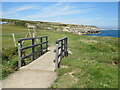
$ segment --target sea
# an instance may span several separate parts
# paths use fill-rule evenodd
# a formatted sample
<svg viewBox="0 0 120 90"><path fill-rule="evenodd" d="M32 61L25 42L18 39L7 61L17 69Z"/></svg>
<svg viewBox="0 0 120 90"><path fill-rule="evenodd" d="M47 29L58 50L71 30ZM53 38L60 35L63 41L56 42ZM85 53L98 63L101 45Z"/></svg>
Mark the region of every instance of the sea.
<svg viewBox="0 0 120 90"><path fill-rule="evenodd" d="M100 30L100 33L96 34L85 34L91 36L95 36L108 37L115 37L120 38L120 30Z"/></svg>

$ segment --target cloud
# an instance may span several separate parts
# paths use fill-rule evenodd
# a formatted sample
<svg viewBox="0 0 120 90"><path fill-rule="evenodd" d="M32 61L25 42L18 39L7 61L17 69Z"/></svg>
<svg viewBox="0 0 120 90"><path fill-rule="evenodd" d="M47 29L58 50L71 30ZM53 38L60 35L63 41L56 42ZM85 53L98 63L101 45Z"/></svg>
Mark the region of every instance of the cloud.
<svg viewBox="0 0 120 90"><path fill-rule="evenodd" d="M61 0L61 1L53 5L55 6L59 6L63 4L66 0Z"/></svg>
<svg viewBox="0 0 120 90"><path fill-rule="evenodd" d="M29 20L46 21L53 22L57 22L73 24L77 24L82 25L80 24L87 25L96 25L101 27L104 26L114 26L118 25L116 23L117 21L115 17L114 19L107 17L109 18L105 17L99 17L102 16L95 13L94 15L95 10L96 11L99 11L99 8L95 8L94 4L87 4L89 3L82 4L78 5L80 4L75 4L68 2L70 3L65 3L64 4L65 0L62 0L62 2L55 3L54 1L54 3L50 3L46 5L44 4L31 4L27 5L19 6L18 7L12 6L13 7L6 10L4 11L6 12L0 13L0 16L2 13L4 17L11 18L22 19ZM25 11L24 13L22 12ZM108 23L111 22L113 23Z"/></svg>
<svg viewBox="0 0 120 90"><path fill-rule="evenodd" d="M0 12L0 17L2 17L2 12Z"/></svg>
<svg viewBox="0 0 120 90"><path fill-rule="evenodd" d="M71 6L70 4L66 4L62 2L59 3L57 3L47 7L43 7L41 11L40 12L33 15L26 16L25 18L33 19L46 18L54 17L58 16L71 15L78 14L82 14L90 12L96 9L91 7L93 6L88 5L90 6L86 5L84 5L84 10L82 6L81 10L80 8L75 6Z"/></svg>
<svg viewBox="0 0 120 90"><path fill-rule="evenodd" d="M63 3L67 0L61 0L63 1L53 4L46 6L48 7L44 6L38 6L38 4L34 5L30 4L32 5L25 5L17 7L15 7L15 6L4 11L6 12L3 12L3 16L8 17L12 17L10 16L17 18L15 17L20 17L24 19L29 19L33 20L43 18L49 18L53 17L62 16L60 17L67 15L65 16L70 15L81 14L90 12L94 10L94 8L92 8L92 6L84 4L84 5L77 7L79 6L72 5L69 3ZM25 11L26 9L26 13L23 15L22 11ZM27 10L29 13L30 14L27 14ZM33 11L37 10L36 11L36 12Z"/></svg>
<svg viewBox="0 0 120 90"><path fill-rule="evenodd" d="M42 21L56 22L70 24L84 25L94 25L101 28L102 27L108 27L106 28L113 27L117 27L117 22L113 21L115 22L112 21L117 19L115 18L109 18L95 17L97 18L93 17L89 18L90 17L86 18L88 17L77 17L75 18L68 19L64 18L55 18L43 19ZM108 23L108 22L112 22L113 23Z"/></svg>
<svg viewBox="0 0 120 90"><path fill-rule="evenodd" d="M18 12L26 10L35 9L37 7L33 5L28 5L28 6L20 6L16 8L16 7L14 7L7 10L7 11L4 12L4 11L3 11L3 15L10 15L11 14L12 15L12 14L16 14ZM4 9L3 10L4 10Z"/></svg>

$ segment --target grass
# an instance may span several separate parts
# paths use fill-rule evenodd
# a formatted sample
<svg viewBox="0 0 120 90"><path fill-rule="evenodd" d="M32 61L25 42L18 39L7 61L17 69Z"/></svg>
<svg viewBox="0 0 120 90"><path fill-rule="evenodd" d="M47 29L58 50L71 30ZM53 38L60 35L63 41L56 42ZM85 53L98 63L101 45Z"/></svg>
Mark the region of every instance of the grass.
<svg viewBox="0 0 120 90"><path fill-rule="evenodd" d="M97 37L81 35L82 36L71 34L72 33L62 32L56 31L42 30L37 29L36 31L38 32L38 36L48 36L49 42L49 44L54 43L58 39L67 36L69 41L68 42L68 47L72 54L69 54L68 57L63 58L61 62L61 68L57 69L56 72L58 73L58 77L54 83L52 84L51 88L117 88L118 86L118 64L115 64L116 61L118 63L119 58L118 57L118 38L113 38ZM2 39L3 37L2 42L3 48L14 47L14 44L12 38L12 33L16 33L15 34L16 39L24 38L25 36L28 32L25 27L11 26L5 26L7 25L3 26ZM13 55L13 52L11 57L10 55L10 59L6 60L3 60L3 64L1 65L6 69L3 69L3 73L4 71L5 73L4 77L8 76L11 73L15 71L16 64L17 60L17 55Z"/></svg>

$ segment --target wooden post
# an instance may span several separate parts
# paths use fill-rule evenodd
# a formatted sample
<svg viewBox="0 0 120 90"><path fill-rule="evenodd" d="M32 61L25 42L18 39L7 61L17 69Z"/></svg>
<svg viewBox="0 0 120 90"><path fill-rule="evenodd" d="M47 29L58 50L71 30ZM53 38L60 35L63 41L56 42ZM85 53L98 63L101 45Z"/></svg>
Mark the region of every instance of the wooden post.
<svg viewBox="0 0 120 90"><path fill-rule="evenodd" d="M40 46L41 53L40 51L41 56L43 54L42 51L42 44ZM42 39L41 37L40 39L40 43L42 43Z"/></svg>
<svg viewBox="0 0 120 90"><path fill-rule="evenodd" d="M46 53L48 50L48 42L46 44ZM48 41L48 36L47 38L46 36L46 41Z"/></svg>
<svg viewBox="0 0 120 90"><path fill-rule="evenodd" d="M57 42L56 46L56 50L55 61L55 68L56 70L59 66L58 65L58 60L59 48L58 50L59 44Z"/></svg>
<svg viewBox="0 0 120 90"><path fill-rule="evenodd" d="M29 35L29 32L25 37L26 39ZM24 44L24 41L22 41L22 44Z"/></svg>
<svg viewBox="0 0 120 90"><path fill-rule="evenodd" d="M32 47L32 51L33 55L32 56L32 60L36 59L34 57L34 47ZM34 37L32 40L32 45L34 45Z"/></svg>
<svg viewBox="0 0 120 90"><path fill-rule="evenodd" d="M34 36L33 37L37 36L37 32L36 32L35 28L33 28L34 32ZM36 39L37 42L40 40Z"/></svg>
<svg viewBox="0 0 120 90"><path fill-rule="evenodd" d="M12 33L13 39L13 40L16 48L17 44L16 46L16 41L14 33Z"/></svg>
<svg viewBox="0 0 120 90"><path fill-rule="evenodd" d="M18 42L18 68L20 69L22 65L21 63L22 59L22 53L21 49L22 47L22 43L20 42Z"/></svg>
<svg viewBox="0 0 120 90"><path fill-rule="evenodd" d="M65 38L64 41L64 56L66 56L65 53L66 55L65 51L66 53L66 45L65 47L66 43L65 44L66 40Z"/></svg>
<svg viewBox="0 0 120 90"><path fill-rule="evenodd" d="M35 28L33 28L35 35L36 33Z"/></svg>
<svg viewBox="0 0 120 90"><path fill-rule="evenodd" d="M33 33L33 39L35 37L35 33Z"/></svg>
<svg viewBox="0 0 120 90"><path fill-rule="evenodd" d="M66 56L66 38L64 41L64 56Z"/></svg>
<svg viewBox="0 0 120 90"><path fill-rule="evenodd" d="M66 36L66 56L68 56L68 49L67 51L68 47L68 38Z"/></svg>
<svg viewBox="0 0 120 90"><path fill-rule="evenodd" d="M61 53L60 60L63 56L63 39L61 42Z"/></svg>
<svg viewBox="0 0 120 90"><path fill-rule="evenodd" d="M28 27L29 36L31 37L31 34L29 29Z"/></svg>

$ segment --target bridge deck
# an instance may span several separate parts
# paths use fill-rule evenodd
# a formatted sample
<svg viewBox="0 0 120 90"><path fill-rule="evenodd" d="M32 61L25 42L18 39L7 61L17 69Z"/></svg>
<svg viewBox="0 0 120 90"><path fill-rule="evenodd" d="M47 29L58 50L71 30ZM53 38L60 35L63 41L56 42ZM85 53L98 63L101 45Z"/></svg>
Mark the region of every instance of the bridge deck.
<svg viewBox="0 0 120 90"><path fill-rule="evenodd" d="M55 58L55 54L54 52L55 46L53 46L49 47L49 49L50 51L40 57L34 61L27 65L23 67L20 67L22 68L18 71L12 74L5 79L2 84L3 88L46 88L50 87L52 83L56 78L56 73L54 72L55 68L55 63L53 61Z"/></svg>

